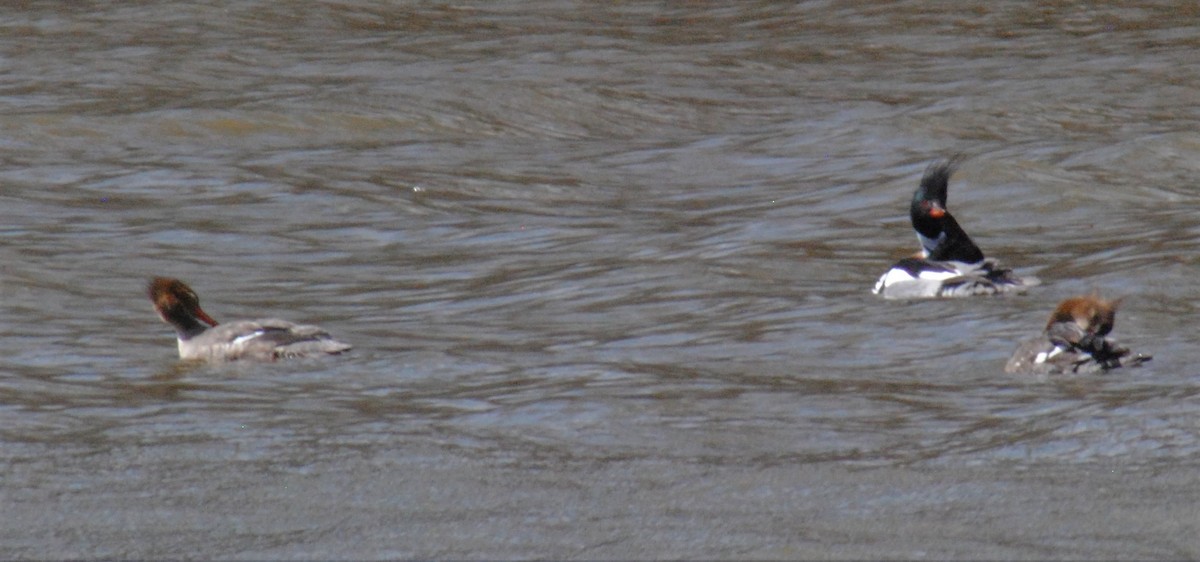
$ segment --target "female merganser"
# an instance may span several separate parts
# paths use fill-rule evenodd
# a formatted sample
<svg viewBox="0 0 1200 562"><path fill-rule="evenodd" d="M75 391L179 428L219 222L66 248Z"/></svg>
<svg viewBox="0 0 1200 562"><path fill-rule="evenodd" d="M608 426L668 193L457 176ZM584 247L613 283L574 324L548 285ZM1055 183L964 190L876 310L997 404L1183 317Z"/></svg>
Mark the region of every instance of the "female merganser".
<svg viewBox="0 0 1200 562"><path fill-rule="evenodd" d="M1111 331L1115 322L1116 307L1121 300L1107 301L1094 294L1089 296L1069 298L1060 303L1051 316L1042 334L1021 344L1006 365L1005 372L1031 374L1094 373L1124 366L1136 366L1150 360L1151 356L1139 354L1130 356L1131 352L1128 348L1117 346L1115 342L1105 336Z"/></svg>
<svg viewBox="0 0 1200 562"><path fill-rule="evenodd" d="M993 259L987 259L956 221L946 208L948 181L957 165L957 159L931 164L927 169L913 197L910 209L910 219L922 247L921 252L898 262L877 281L872 292L888 298L920 298L986 295L1020 291L1039 282L1034 278L1017 278L1008 268L1001 268Z"/></svg>
<svg viewBox="0 0 1200 562"><path fill-rule="evenodd" d="M163 321L173 326L177 333L180 359L225 360L245 359L271 361L276 359L340 353L350 350L351 346L333 339L329 334L316 326L298 325L276 319L241 321L220 325L200 308L197 295L191 288L177 279L157 277L151 280L147 288L148 295Z"/></svg>

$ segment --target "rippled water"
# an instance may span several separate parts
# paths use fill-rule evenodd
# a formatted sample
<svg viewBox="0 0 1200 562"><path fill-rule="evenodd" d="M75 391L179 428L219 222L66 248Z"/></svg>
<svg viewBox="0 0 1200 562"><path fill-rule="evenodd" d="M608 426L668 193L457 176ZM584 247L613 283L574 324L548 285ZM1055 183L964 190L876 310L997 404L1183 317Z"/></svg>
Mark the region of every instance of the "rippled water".
<svg viewBox="0 0 1200 562"><path fill-rule="evenodd" d="M0 463L3 469L0 558L227 558L1196 558L1200 552L1196 465L1200 452L1196 335L1200 82L1198 14L1180 3L822 3L558 2L25 4L1 8L0 319ZM911 303L880 301L868 289L890 262L917 249L906 205L926 163L959 152L968 157L951 183L950 207L986 253L1045 283L1023 297ZM272 315L321 325L357 347L348 357L270 365L180 365L171 332L152 313L142 286L152 274L186 279L218 320ZM1057 300L1093 289L1125 298L1114 334L1154 360L1145 368L1096 377L1037 380L1004 375L1003 364L1019 340L1037 332Z"/></svg>

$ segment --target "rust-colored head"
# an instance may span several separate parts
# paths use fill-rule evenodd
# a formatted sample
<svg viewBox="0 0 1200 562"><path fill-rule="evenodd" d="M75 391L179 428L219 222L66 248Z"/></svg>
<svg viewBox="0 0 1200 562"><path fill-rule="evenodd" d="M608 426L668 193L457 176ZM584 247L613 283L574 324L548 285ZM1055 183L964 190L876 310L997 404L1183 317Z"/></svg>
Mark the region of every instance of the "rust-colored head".
<svg viewBox="0 0 1200 562"><path fill-rule="evenodd" d="M200 307L198 297L194 291L180 280L171 278L155 277L149 283L147 287L147 293L155 308L165 322L175 324L179 318L185 316L200 320L212 326L218 326L217 322L205 313Z"/></svg>
<svg viewBox="0 0 1200 562"><path fill-rule="evenodd" d="M1087 333L1103 336L1108 334L1112 330L1115 323L1116 309L1122 299L1110 300L1101 299L1095 292L1090 295L1070 298L1061 302L1050 317L1047 327L1059 322L1074 322Z"/></svg>

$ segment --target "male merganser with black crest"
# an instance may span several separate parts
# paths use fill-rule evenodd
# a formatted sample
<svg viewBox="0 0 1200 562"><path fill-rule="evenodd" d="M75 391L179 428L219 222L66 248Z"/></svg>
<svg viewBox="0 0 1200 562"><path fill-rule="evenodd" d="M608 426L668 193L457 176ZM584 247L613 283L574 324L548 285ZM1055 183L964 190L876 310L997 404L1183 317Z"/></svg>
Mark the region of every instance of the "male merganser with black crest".
<svg viewBox="0 0 1200 562"><path fill-rule="evenodd" d="M911 257L900 260L878 280L873 289L875 294L894 299L909 298L958 297L977 295L988 295L1020 291L1039 282L1034 278L1018 278L1008 268L1001 268L993 259L987 259L949 212L946 205L948 181L960 160L956 158L930 165L926 170L910 206L910 218L923 250Z"/></svg>
<svg viewBox="0 0 1200 562"><path fill-rule="evenodd" d="M1039 336L1022 343L1008 362L1005 369L1009 373L1036 374L1086 373L1102 372L1123 366L1136 366L1150 360L1151 356L1139 354L1132 355L1128 348L1118 346L1113 340L1106 337L1115 323L1116 308L1121 300L1111 301L1105 300L1094 294L1089 296L1069 298L1061 302L1051 316L1043 333Z"/></svg>
<svg viewBox="0 0 1200 562"><path fill-rule="evenodd" d="M333 339L329 334L316 326L300 325L276 319L241 321L220 325L200 308L198 296L191 288L177 279L156 277L148 284L147 293L163 321L173 326L177 333L180 359L233 360L242 359L272 361L283 358L302 357L341 353L350 350L351 346Z"/></svg>

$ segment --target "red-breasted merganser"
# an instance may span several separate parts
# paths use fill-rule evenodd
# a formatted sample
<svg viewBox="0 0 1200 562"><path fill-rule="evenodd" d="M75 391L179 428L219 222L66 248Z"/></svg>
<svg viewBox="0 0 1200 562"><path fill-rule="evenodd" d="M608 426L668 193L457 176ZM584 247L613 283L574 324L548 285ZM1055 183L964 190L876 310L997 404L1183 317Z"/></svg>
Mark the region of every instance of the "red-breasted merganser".
<svg viewBox="0 0 1200 562"><path fill-rule="evenodd" d="M198 296L191 288L177 279L156 277L148 284L147 293L163 321L173 326L177 333L180 359L221 360L243 359L269 361L286 358L336 354L350 350L351 346L333 339L327 332L315 326L299 325L276 319L241 321L220 325L200 308Z"/></svg>
<svg viewBox="0 0 1200 562"><path fill-rule="evenodd" d="M1106 337L1115 323L1116 308L1121 300L1111 301L1105 300L1094 294L1089 296L1069 298L1061 302L1051 316L1043 333L1039 336L1022 343L1006 365L1005 372L1028 374L1094 373L1124 366L1136 366L1150 360L1151 356L1139 354L1132 355L1128 348L1118 346L1113 340Z"/></svg>
<svg viewBox="0 0 1200 562"><path fill-rule="evenodd" d="M910 208L910 219L922 247L922 251L911 257L900 260L878 280L873 289L875 294L894 299L912 298L954 297L997 294L1018 291L1039 283L1036 278L1017 278L1010 269L1000 267L995 260L987 259L948 211L946 205L948 182L957 164L956 159L930 164L913 196Z"/></svg>

